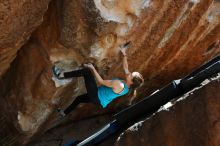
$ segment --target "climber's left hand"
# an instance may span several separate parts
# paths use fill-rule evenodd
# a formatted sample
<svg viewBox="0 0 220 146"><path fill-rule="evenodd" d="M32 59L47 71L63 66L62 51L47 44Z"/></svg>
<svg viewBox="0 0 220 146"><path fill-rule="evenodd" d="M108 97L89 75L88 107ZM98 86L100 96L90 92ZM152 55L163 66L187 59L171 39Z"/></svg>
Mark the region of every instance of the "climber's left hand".
<svg viewBox="0 0 220 146"><path fill-rule="evenodd" d="M83 64L84 66L90 69L94 69L95 68L92 63L86 63L88 64Z"/></svg>

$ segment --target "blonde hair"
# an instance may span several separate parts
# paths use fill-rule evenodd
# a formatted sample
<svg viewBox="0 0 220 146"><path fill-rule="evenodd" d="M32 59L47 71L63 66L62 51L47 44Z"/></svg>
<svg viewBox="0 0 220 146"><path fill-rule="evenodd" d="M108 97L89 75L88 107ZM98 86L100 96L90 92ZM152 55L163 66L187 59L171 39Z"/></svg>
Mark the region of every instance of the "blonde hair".
<svg viewBox="0 0 220 146"><path fill-rule="evenodd" d="M141 87L144 83L144 79L142 75L140 73L136 72L132 72L132 78L133 76L132 81L133 82L130 86L128 96L132 95L129 103L130 105L135 98L136 96L136 93L137 89Z"/></svg>

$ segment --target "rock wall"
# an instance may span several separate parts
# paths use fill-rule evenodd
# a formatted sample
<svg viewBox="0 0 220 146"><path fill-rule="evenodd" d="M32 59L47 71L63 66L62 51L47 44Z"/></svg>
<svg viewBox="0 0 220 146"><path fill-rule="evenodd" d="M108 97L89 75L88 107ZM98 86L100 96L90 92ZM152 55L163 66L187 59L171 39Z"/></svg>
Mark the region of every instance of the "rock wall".
<svg viewBox="0 0 220 146"><path fill-rule="evenodd" d="M42 0L36 1L30 0L32 1L24 0L2 0L0 3L0 32L1 30L0 37L0 67L1 65L0 72L0 76L3 75L10 66L10 63L15 59L17 51L25 44L31 35L32 32L41 24L43 20L43 16L47 9L49 1L51 0Z"/></svg>
<svg viewBox="0 0 220 146"><path fill-rule="evenodd" d="M219 133L220 126L219 122L220 108L220 96L218 92L220 89L220 73L218 76L211 79L207 79L206 81L202 83L203 85L186 94L179 99L173 101L169 103L163 107L156 113L152 116L134 125L122 133L115 144L117 146L123 146L127 145L132 146L136 145L145 146L187 146L218 146L220 142L220 131Z"/></svg>
<svg viewBox="0 0 220 146"><path fill-rule="evenodd" d="M130 40L132 44L128 51L128 55L129 67L131 71L138 71L143 74L146 81L143 87L139 90L137 99L123 98L116 101L104 110L98 107L92 105L86 106L81 106L70 118L80 120L80 119L117 110L149 94L155 89L161 87L169 81L183 76L190 72L190 71L219 53L220 48L212 47L214 42L220 37L220 5L218 1L208 0L202 0L198 1L190 0L167 1L155 0L85 0L54 0L50 1L24 1L20 2L10 1L4 1L0 2L0 31L0 63L1 67L0 72L0 100L2 104L0 107L0 115L2 115L2 128L0 135L0 139L7 139L2 142L4 144L24 145L58 123L56 114L53 110L58 107L66 107L76 96L85 92L83 81L82 79L78 79L59 81L54 78L51 72L52 63L67 70L71 68L77 68L81 63L90 61L94 63L103 77L108 78L115 76L123 77L121 58L119 54L119 45Z"/></svg>

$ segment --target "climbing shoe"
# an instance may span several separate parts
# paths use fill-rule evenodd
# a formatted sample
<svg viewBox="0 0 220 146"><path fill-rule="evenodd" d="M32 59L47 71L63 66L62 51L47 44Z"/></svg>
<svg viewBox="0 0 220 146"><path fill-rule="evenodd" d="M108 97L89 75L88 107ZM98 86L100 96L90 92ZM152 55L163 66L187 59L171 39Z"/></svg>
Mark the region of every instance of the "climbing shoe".
<svg viewBox="0 0 220 146"><path fill-rule="evenodd" d="M54 65L52 68L53 73L56 78L59 79L65 79L65 78L60 76L62 71L64 70L57 67Z"/></svg>
<svg viewBox="0 0 220 146"><path fill-rule="evenodd" d="M56 110L59 114L61 118L63 118L67 115L64 113L64 110L60 108L56 109Z"/></svg>

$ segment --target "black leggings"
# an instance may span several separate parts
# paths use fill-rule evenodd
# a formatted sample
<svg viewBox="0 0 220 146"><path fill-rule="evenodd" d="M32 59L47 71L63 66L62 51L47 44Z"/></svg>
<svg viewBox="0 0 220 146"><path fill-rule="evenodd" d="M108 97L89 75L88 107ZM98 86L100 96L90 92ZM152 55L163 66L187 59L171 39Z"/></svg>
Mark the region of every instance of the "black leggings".
<svg viewBox="0 0 220 146"><path fill-rule="evenodd" d="M96 82L92 73L90 69L88 68L84 68L82 69L69 72L65 72L64 75L65 78L79 77L83 76L84 78L85 84L87 91L87 93L79 96L77 97L76 98L69 107L65 110L64 111L65 114L68 114L78 106L78 104L83 103L95 103L99 104L100 103L98 97L98 90Z"/></svg>

